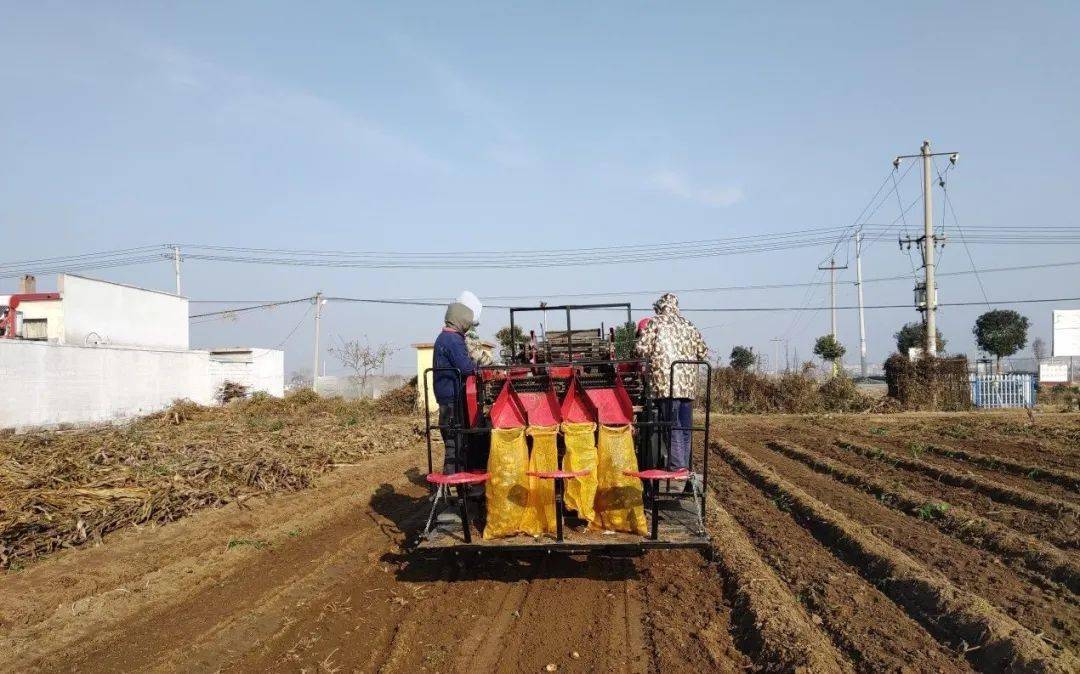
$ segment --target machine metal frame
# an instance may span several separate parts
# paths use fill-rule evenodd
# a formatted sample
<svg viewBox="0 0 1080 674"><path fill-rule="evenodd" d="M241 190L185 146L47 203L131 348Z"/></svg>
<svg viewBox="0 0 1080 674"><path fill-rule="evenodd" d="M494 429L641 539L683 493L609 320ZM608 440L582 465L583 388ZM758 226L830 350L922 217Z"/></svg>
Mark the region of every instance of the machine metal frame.
<svg viewBox="0 0 1080 674"><path fill-rule="evenodd" d="M465 472L478 468L469 464L469 438L491 434L492 383L499 383L499 388L521 386L544 389L576 381L585 388L624 387L622 379L640 378L640 389L633 387L631 420L639 469L660 468L672 431L690 431L691 448L696 434L703 433L707 440L711 425L711 364L700 360L682 360L671 363L668 397L673 393L675 367L705 368L705 407L703 424L686 427L658 419L657 399L649 391L649 360L641 359L574 360L571 314L576 310L625 309L630 322L630 303L571 305L510 308L511 330L515 324L515 314L523 312L566 311L568 360L542 363L512 362L523 356L514 345L511 349L511 364L482 366L464 382L457 368L426 368L424 381L442 371L455 374L456 415L447 426L432 421L427 386L423 385L428 473L434 470L432 432L452 433L465 458ZM709 548L710 540L705 528L706 494L709 467L707 441L702 443L701 473L691 471L692 492L671 489L671 481L643 480L646 507L651 512L650 535L644 537L630 534L577 534L561 540L523 536L477 541L460 523L468 521L468 501L479 501L465 485L458 485L453 494L449 486L439 485L434 489L432 511L418 546L419 552L436 553L446 550L488 552L539 551L582 552L631 552L654 548ZM451 508L441 515L437 509L440 501L446 506L456 505L461 519L453 516ZM471 386L475 391L475 407L471 407L465 390ZM564 449L560 436L559 455L560 466Z"/></svg>

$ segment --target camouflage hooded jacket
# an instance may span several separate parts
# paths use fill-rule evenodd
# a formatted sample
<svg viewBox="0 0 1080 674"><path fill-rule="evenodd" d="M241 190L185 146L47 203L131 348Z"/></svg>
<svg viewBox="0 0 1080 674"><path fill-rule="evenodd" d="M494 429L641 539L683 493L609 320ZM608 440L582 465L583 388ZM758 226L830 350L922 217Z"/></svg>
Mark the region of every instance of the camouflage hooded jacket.
<svg viewBox="0 0 1080 674"><path fill-rule="evenodd" d="M677 296L667 292L654 305L656 315L643 330L635 346L639 355L650 359L651 369L650 388L657 397L667 397L669 390L669 375L672 363L681 360L703 360L707 358L708 348L702 336L695 326L679 312ZM673 398L694 398L697 368L691 365L675 366L675 380L672 394Z"/></svg>

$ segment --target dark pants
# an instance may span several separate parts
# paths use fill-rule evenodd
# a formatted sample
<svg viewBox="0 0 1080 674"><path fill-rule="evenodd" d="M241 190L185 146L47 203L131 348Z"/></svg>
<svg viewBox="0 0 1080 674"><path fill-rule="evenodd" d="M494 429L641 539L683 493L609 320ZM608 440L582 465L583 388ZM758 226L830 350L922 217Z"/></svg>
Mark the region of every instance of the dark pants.
<svg viewBox="0 0 1080 674"><path fill-rule="evenodd" d="M667 452L667 470L690 469L691 457L691 433L689 429L692 425L692 410L691 399L681 398L665 398L659 400L659 408L660 422L686 430L672 430L669 437L665 427L661 435L661 441Z"/></svg>
<svg viewBox="0 0 1080 674"><path fill-rule="evenodd" d="M445 450L443 469L443 474L453 474L465 470L463 452L459 446L457 432L452 428L448 429L447 427L457 427L458 423L455 404L451 402L446 404L439 403L438 423Z"/></svg>

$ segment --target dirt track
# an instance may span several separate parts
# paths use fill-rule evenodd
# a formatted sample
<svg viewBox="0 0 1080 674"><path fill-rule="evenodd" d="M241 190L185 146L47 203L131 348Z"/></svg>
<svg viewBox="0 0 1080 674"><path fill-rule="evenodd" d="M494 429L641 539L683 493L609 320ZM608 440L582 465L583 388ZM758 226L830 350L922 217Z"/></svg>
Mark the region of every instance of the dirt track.
<svg viewBox="0 0 1080 674"><path fill-rule="evenodd" d="M1067 563L1076 564L1075 520L1013 505L1004 506L984 494L934 481L925 475L848 452L834 443L845 439L894 452L907 452L909 437L932 435L935 442L1076 471L1080 464L1077 447L1071 443L1080 421L1064 416L1052 422L1066 429L1029 437L993 441L1001 432L972 426L971 437L959 440L940 434L934 417L895 416L875 418L723 417L716 435L773 476L762 483L719 448L711 455L713 499L731 515L730 521L713 518L714 531L726 531L714 563L694 552L654 552L634 559L539 557L461 563L417 560L401 548L423 523L427 495L419 471L421 448L377 457L326 476L313 490L200 512L173 525L114 534L101 547L67 552L0 578L0 670L97 671L541 671L550 663L562 671L741 671L751 666L779 672L805 665L816 671L988 671L1000 651L961 639L965 606L922 603L844 541L831 536L816 513L837 512L841 526L864 527L875 554L902 560L898 569L939 583L955 596L988 603L983 613L1018 628L1006 645L1035 646L1023 655L1060 672L1080 644L1080 610L1073 592L1025 565L1023 558L996 555L969 536L964 542L934 522L823 474L769 447L770 438L790 441L847 466L895 481L1057 546ZM1021 491L1039 492L1075 505L1077 492L1030 477L975 466L971 472ZM922 453L921 460L961 471L958 460ZM799 651L791 641L819 645Z"/></svg>

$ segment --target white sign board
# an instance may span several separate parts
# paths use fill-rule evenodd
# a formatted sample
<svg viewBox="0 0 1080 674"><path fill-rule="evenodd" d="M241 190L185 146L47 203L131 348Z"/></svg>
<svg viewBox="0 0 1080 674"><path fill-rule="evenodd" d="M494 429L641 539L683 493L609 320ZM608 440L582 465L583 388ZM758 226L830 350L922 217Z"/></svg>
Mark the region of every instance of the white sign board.
<svg viewBox="0 0 1080 674"><path fill-rule="evenodd" d="M1080 356L1080 309L1070 309L1066 310L1053 310L1053 327L1052 356L1057 357L1065 357Z"/></svg>
<svg viewBox="0 0 1080 674"><path fill-rule="evenodd" d="M1069 368L1067 363L1041 363L1039 367L1039 378L1040 382L1049 383L1063 383L1068 381Z"/></svg>

